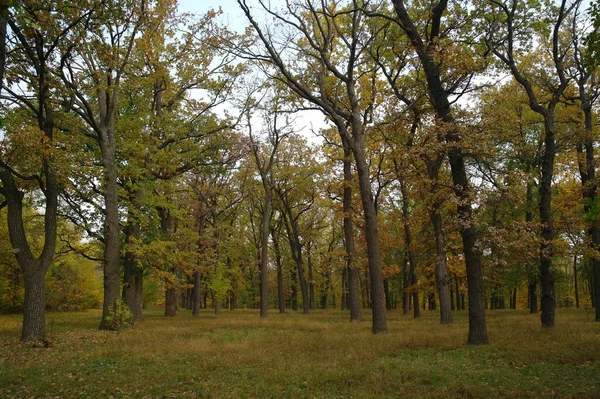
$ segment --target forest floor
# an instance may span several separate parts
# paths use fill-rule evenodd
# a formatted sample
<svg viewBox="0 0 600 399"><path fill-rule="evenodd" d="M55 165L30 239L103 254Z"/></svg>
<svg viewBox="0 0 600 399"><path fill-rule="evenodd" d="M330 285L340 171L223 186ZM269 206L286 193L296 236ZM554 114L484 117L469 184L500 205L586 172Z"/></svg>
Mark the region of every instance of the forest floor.
<svg viewBox="0 0 600 399"><path fill-rule="evenodd" d="M271 309L268 319L260 319L256 310L223 311L220 318L205 310L198 319L183 310L173 319L164 318L160 309L145 311L145 320L136 324L134 328L119 332L98 331L99 311L72 313L51 313L47 315L49 347L19 342L21 317L0 315L0 398L49 397L54 398L404 398L600 398L600 323L594 322L592 309L558 309L556 328L542 330L538 316L522 311L492 311L487 314L491 346L466 346L467 316L465 311L455 312L453 325L438 325L438 312L425 312L420 320L402 315L400 310L388 312L388 334L372 335L369 318L362 323L349 323L347 312L318 310L307 316L292 312L281 315Z"/></svg>

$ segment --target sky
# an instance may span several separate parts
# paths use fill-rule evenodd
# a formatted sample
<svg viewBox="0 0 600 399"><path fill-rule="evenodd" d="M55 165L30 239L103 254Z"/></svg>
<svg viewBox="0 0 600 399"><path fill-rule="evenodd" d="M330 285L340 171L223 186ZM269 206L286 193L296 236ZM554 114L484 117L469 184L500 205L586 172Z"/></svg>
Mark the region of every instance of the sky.
<svg viewBox="0 0 600 399"><path fill-rule="evenodd" d="M190 12L201 15L211 9L218 10L220 7L224 13L222 20L230 29L238 30L242 30L248 23L239 6L236 0L179 0L179 10L183 12Z"/></svg>

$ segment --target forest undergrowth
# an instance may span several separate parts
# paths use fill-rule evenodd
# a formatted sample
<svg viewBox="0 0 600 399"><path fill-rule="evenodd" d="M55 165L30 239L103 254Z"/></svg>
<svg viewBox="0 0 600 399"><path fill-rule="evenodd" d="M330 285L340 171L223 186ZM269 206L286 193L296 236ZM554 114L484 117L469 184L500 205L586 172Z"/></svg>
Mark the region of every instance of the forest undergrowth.
<svg viewBox="0 0 600 399"><path fill-rule="evenodd" d="M225 311L218 317L206 310L196 319L183 310L174 318L164 318L161 309L152 309L131 329L117 332L97 331L99 311L47 314L47 343L20 343L19 338L21 318L16 315L0 315L0 397L7 398L119 398L469 398L600 398L600 324L595 322L592 309L559 309L557 316L557 327L541 329L538 315L530 315L525 311L488 311L488 326L492 343L488 346L466 346L467 316L465 311L456 312L454 325L439 325L437 312L423 312L421 319L414 319L398 310L388 312L389 332L373 336L369 321L349 324L346 312L317 310L308 316L292 312L277 314L273 309L267 319L260 319L254 310Z"/></svg>

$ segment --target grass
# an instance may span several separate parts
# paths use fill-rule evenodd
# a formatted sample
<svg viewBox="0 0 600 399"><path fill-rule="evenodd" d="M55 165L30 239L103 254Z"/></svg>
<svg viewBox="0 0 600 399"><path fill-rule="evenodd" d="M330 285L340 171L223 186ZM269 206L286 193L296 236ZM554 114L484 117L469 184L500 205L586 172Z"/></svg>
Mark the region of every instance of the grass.
<svg viewBox="0 0 600 399"><path fill-rule="evenodd" d="M280 315L273 310L267 320L260 320L257 312L248 310L225 311L217 318L207 310L197 319L181 310L176 318L166 320L158 309L146 312L146 318L132 329L120 332L97 331L100 312L52 313L47 317L50 348L19 342L20 317L0 315L0 397L97 398L483 398L600 398L600 323L595 323L590 310L559 310L555 329L541 329L538 318L523 311L496 311L488 313L488 326L492 345L475 347L465 345L467 333L466 312L455 312L455 324L439 326L437 312L427 312L417 321L394 310L388 314L389 333L375 336L370 333L370 321L348 324L346 313L337 311L316 311L308 317L295 313Z"/></svg>

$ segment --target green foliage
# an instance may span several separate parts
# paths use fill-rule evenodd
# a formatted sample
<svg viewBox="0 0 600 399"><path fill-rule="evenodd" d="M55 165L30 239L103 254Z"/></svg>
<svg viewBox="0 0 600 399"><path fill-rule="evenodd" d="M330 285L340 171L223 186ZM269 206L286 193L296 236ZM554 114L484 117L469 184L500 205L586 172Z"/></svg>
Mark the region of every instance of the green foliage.
<svg viewBox="0 0 600 399"><path fill-rule="evenodd" d="M133 323L133 316L130 310L126 304L120 299L110 308L110 309L105 319L109 330L118 331L126 329L132 327Z"/></svg>
<svg viewBox="0 0 600 399"><path fill-rule="evenodd" d="M98 308L101 302L101 282L96 263L89 261L75 258L75 256L71 256L54 263L50 268L46 280L46 297L48 309L56 311L71 311Z"/></svg>

